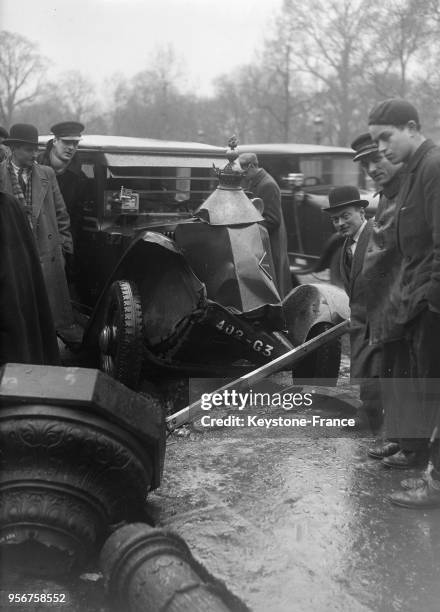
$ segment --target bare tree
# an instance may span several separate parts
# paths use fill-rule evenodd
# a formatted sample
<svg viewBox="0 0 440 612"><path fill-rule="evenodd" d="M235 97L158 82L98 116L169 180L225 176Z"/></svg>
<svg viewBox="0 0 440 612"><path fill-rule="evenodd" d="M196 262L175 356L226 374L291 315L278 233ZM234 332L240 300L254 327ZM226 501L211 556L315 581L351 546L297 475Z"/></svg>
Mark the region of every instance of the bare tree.
<svg viewBox="0 0 440 612"><path fill-rule="evenodd" d="M353 127L353 118L355 109L358 104L357 88L364 78L367 67L373 58L375 50L371 45L370 25L374 22L378 1L363 2L363 0L310 0L306 3L301 0L284 0L281 17L287 23L292 54L293 67L296 73L304 75L304 85L313 92L322 91L324 104L331 107L337 133L337 142L341 145L348 144Z"/></svg>
<svg viewBox="0 0 440 612"><path fill-rule="evenodd" d="M426 0L387 0L378 13L374 28L376 37L375 46L378 51L378 59L375 70L371 71L372 77L379 95L384 96L396 96L404 97L408 95L410 91L411 81L409 71L412 65L418 66L417 60L422 59L422 55L436 38L435 24L433 18L433 10L426 4ZM382 68L379 72L376 67Z"/></svg>
<svg viewBox="0 0 440 612"><path fill-rule="evenodd" d="M55 84L51 85L50 89L56 93L58 97L62 100L69 114L71 119L86 122L94 114L96 114L96 109L97 103L95 95L95 89L93 83L78 70L74 70L63 73Z"/></svg>
<svg viewBox="0 0 440 612"><path fill-rule="evenodd" d="M3 30L0 34L0 117L3 124L8 128L12 122L14 113L21 106L32 102L38 97L42 90L42 81L46 68L46 61L38 52L37 45L21 35Z"/></svg>

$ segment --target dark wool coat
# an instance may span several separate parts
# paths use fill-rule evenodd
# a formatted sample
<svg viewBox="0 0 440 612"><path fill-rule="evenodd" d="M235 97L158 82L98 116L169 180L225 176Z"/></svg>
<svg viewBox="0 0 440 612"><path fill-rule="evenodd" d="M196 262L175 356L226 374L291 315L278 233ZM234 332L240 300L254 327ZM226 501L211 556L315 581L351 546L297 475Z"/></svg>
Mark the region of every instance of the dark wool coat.
<svg viewBox="0 0 440 612"><path fill-rule="evenodd" d="M393 294L400 282L400 275L402 256L397 245L396 222L397 196L402 177L400 171L383 188L380 198L363 264L362 274L365 280L365 296L367 311L369 340L372 344L391 341L403 337L403 326L398 324L396 320L399 303L393 300Z"/></svg>
<svg viewBox="0 0 440 612"><path fill-rule="evenodd" d="M427 306L434 310L440 311L440 148L430 140L425 140L405 166L402 185L398 195L397 220L397 235L398 247L402 256L401 281L393 293L393 301L398 305L397 322L406 324Z"/></svg>
<svg viewBox="0 0 440 612"><path fill-rule="evenodd" d="M351 349L350 374L352 379L368 378L380 375L380 353L377 346L369 345L367 329L367 313L365 296L366 290L366 282L362 274L363 261L373 227L371 219L366 224L359 237L354 255L350 274L349 275L344 264L344 258L348 243L348 239L345 240L341 251L340 270L345 289L348 295L351 313L350 320L350 345Z"/></svg>
<svg viewBox="0 0 440 612"><path fill-rule="evenodd" d="M56 330L70 326L74 323L64 266L64 253L73 253L72 238L70 232L70 220L52 168L35 164L32 171L32 218L33 232L36 243ZM0 167L0 185L4 191L12 195L13 190L6 162L1 162Z"/></svg>
<svg viewBox="0 0 440 612"><path fill-rule="evenodd" d="M35 242L27 220L17 200L8 194L0 192L0 364L8 362L48 365L60 365L60 359L57 341L48 299Z"/></svg>
<svg viewBox="0 0 440 612"><path fill-rule="evenodd" d="M71 231L74 243L76 245L82 217L82 208L85 197L86 175L82 172L79 157L75 154L67 167L62 173L56 174L56 178L68 212L70 217L71 227ZM53 140L50 140L47 145L45 151L40 154L38 161L41 165L51 166L50 159L50 153L53 147Z"/></svg>
<svg viewBox="0 0 440 612"><path fill-rule="evenodd" d="M292 287L287 247L287 235L281 205L281 192L276 182L269 173L268 173L261 167L249 183L249 190L257 197L262 199L264 206L262 214L264 218L264 224L268 231L271 245L272 257L275 269L277 287L282 298L290 291Z"/></svg>

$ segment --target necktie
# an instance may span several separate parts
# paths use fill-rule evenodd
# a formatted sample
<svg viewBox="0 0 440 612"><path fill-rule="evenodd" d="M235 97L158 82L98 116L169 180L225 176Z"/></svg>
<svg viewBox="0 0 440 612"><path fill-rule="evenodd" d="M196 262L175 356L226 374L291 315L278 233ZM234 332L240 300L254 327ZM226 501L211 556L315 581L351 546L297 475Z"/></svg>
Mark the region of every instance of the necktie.
<svg viewBox="0 0 440 612"><path fill-rule="evenodd" d="M24 172L23 168L20 168L18 172L18 181L24 196L26 193L26 184L23 177L23 172Z"/></svg>
<svg viewBox="0 0 440 612"><path fill-rule="evenodd" d="M351 237L347 239L347 241L345 251L345 257L344 255L345 264L348 270L351 271L351 269L353 261L353 257L352 246L355 242L355 240Z"/></svg>

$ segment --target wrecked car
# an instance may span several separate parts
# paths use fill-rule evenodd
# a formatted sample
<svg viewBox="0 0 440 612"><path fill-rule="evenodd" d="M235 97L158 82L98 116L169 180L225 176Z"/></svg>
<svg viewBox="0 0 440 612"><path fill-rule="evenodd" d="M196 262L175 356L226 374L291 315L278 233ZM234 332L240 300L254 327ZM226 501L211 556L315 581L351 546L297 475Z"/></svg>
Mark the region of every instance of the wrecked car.
<svg viewBox="0 0 440 612"><path fill-rule="evenodd" d="M302 285L293 289L282 301L276 288L268 235L257 208L240 187L241 177L232 167L235 151L225 169L225 149L198 143L184 143L112 136L83 136L78 149L85 186L76 241L77 293L76 309L81 313L85 326L83 347L95 352L102 370L135 390L144 378L155 380L164 376L222 377L240 375L283 354L348 316L347 298L341 290L325 285ZM340 344L336 341L305 358L295 370L295 375L336 379L339 370Z"/></svg>

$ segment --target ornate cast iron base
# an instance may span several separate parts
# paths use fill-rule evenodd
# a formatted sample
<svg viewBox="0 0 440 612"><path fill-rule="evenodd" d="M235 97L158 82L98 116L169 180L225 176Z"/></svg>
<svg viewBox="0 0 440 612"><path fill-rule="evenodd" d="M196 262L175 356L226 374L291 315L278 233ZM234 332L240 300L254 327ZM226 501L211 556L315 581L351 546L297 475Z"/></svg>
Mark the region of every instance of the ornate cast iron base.
<svg viewBox="0 0 440 612"><path fill-rule="evenodd" d="M11 380L4 372L0 384L0 550L3 568L43 576L59 575L81 567L97 553L111 525L122 521L145 520L145 501L147 493L158 481L155 463L160 459L151 438L139 430L135 433L130 425L124 426L124 418L129 422L130 409L147 411L149 403L113 380L108 387L107 377L95 371L89 371L78 383L93 385L93 400L76 405L69 399L64 407L58 398L57 405L35 401L35 389L29 389L25 373L19 370L20 394L27 394L28 403L17 402L12 390L6 391ZM124 415L115 410L105 412L108 391L118 394ZM32 368L35 375L35 366L7 366L6 374L11 374L11 368ZM65 378L67 368L44 368L61 371Z"/></svg>

